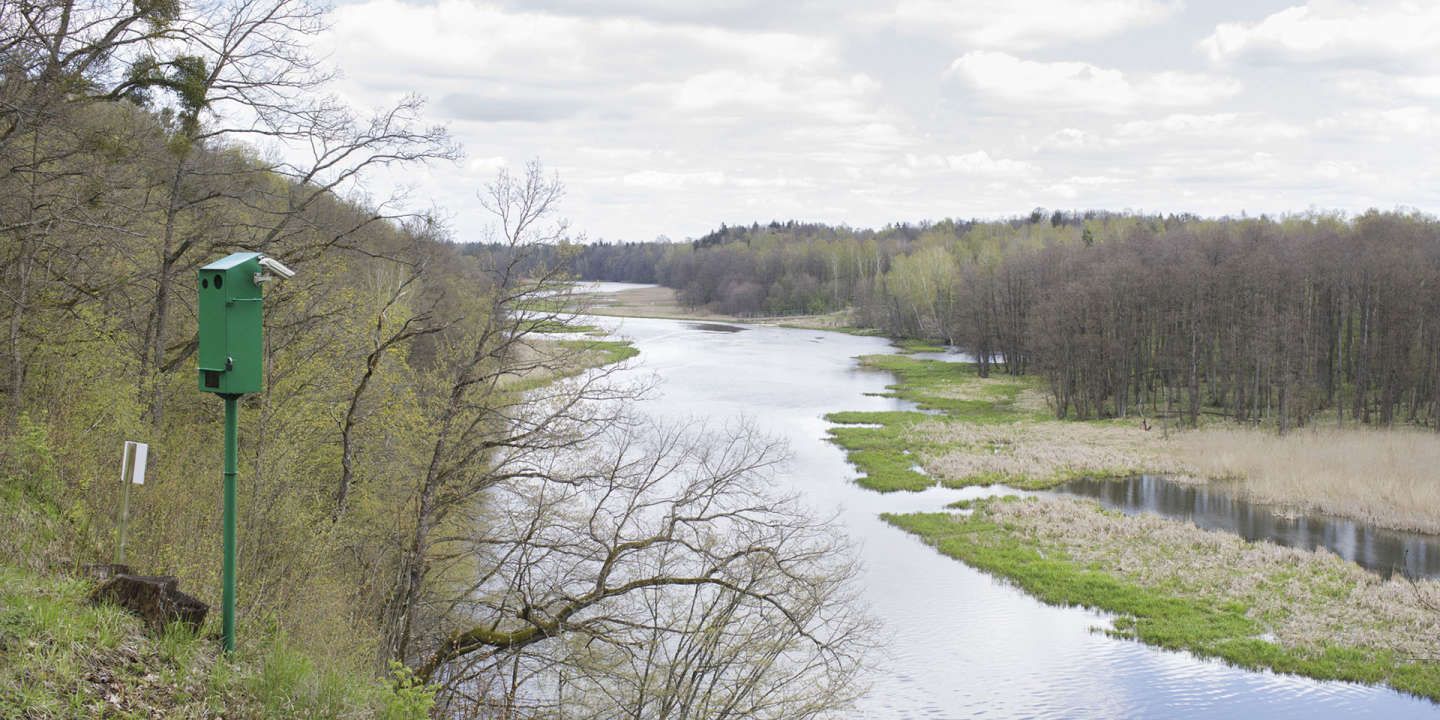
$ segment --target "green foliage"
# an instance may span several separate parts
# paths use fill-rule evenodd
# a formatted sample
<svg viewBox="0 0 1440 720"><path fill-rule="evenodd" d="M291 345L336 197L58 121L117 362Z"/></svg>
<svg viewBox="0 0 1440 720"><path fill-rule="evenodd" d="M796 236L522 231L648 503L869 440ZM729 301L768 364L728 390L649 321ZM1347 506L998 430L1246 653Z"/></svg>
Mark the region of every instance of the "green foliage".
<svg viewBox="0 0 1440 720"><path fill-rule="evenodd" d="M198 130L199 115L208 105L210 73L204 58L191 55L181 55L164 62L150 55L144 55L131 64L125 84L127 97L141 106L148 106L152 101L150 94L155 89L166 90L174 94L180 113L184 139L192 138ZM171 7L164 3L158 3L152 6L162 16Z"/></svg>
<svg viewBox="0 0 1440 720"><path fill-rule="evenodd" d="M1248 614L1248 606L1225 598L1180 596L1157 587L1147 587L1074 562L1061 549L1038 544L991 518L985 511L990 503L1021 501L1013 498L974 501L974 511L966 516L945 513L885 514L884 520L919 537L942 553L1011 582L1029 594L1049 604L1082 606L1117 614L1112 634L1171 650L1184 650L1249 669L1266 669L1324 679L1387 684L1401 691L1440 701L1440 662L1397 657L1391 652L1329 644L1317 652L1271 643L1258 637L1263 630Z"/></svg>
<svg viewBox="0 0 1440 720"><path fill-rule="evenodd" d="M380 715L381 720L421 720L428 717L435 703L436 686L426 684L417 679L412 671L403 664L392 661L390 667L393 694L388 698L384 708Z"/></svg>
<svg viewBox="0 0 1440 720"><path fill-rule="evenodd" d="M45 504L52 504L58 499L60 490L56 459L52 450L47 426L33 421L28 414L22 413L18 419L17 427L11 439L10 450L4 457L6 482L16 488L30 500Z"/></svg>

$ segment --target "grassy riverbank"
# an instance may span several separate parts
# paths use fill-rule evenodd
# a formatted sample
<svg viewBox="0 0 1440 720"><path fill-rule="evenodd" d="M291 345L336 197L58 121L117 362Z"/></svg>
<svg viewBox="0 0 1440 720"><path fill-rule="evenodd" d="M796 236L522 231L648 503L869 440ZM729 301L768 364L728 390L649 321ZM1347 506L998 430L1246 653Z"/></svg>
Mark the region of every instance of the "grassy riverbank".
<svg viewBox="0 0 1440 720"><path fill-rule="evenodd" d="M507 389L522 392L536 389L560 380L577 376L588 370L622 362L638 355L640 351L629 340L608 340L604 330L594 326L552 322L541 328L537 328L535 338L522 351L528 353L529 359L534 365L530 372L520 377L510 379L506 385ZM559 339L577 334L589 336L583 339Z"/></svg>
<svg viewBox="0 0 1440 720"><path fill-rule="evenodd" d="M1061 499L988 499L970 503L970 514L930 513L885 516L887 521L919 536L945 554L1010 581L1046 603L1092 607L1116 614L1114 634L1170 649L1186 650L1244 667L1389 686L1433 700L1440 700L1440 663L1436 659L1436 637L1440 635L1440 582L1385 581L1331 554L1283 548L1152 516L1132 517L1104 510L1095 502Z"/></svg>
<svg viewBox="0 0 1440 720"><path fill-rule="evenodd" d="M839 425L829 431L834 442L846 449L850 460L865 474L857 481L864 487L882 492L923 489L938 483L950 487L1001 483L1022 488L1046 488L1075 477L1119 477L1150 471L1180 469L1176 460L1160 450L1158 432L1147 432L1137 421L1069 422L1054 420L1037 377L996 375L981 379L974 365L893 355L869 355L860 357L862 367L894 373L899 381L889 387L887 395L916 403L919 412L837 412L826 417Z"/></svg>
<svg viewBox="0 0 1440 720"><path fill-rule="evenodd" d="M1094 607L1117 615L1113 634L1169 649L1186 650L1244 667L1389 686L1440 701L1440 583L1382 579L1332 554L1288 549L1153 516L1124 516L1086 500L1018 499L965 502L962 511L886 516L888 522L919 536L945 554L1010 581L1046 603ZM920 490L938 483L953 487L999 483L1030 489L1049 487L1075 477L1117 477L1151 472L1226 483L1231 492L1257 500L1363 519L1383 526L1423 529L1440 526L1440 481L1432 471L1440 461L1440 439L1430 432L1365 430L1297 431L1282 437L1265 430L1215 424L1195 431L1166 433L1135 420L1056 421L1037 378L996 375L981 379L973 365L889 355L860 357L861 366L893 373L898 381L885 394L916 403L918 412L835 412L831 434L863 474L858 483L878 491Z"/></svg>
<svg viewBox="0 0 1440 720"><path fill-rule="evenodd" d="M1196 430L1164 432L1157 422L1134 418L1091 421L1055 421L1039 378L998 375L980 379L974 365L894 355L861 356L862 367L891 372L898 378L885 394L916 403L921 412L841 412L830 414L832 440L847 450L850 459L864 474L857 482L876 491L920 490L938 484L954 487L1000 483L1026 489L1043 489L1077 477L1120 477L1157 472L1197 483L1218 482L1237 497L1280 506L1293 513L1322 513L1400 530L1440 533L1440 434L1418 428L1301 428L1282 436L1271 429L1214 421Z"/></svg>

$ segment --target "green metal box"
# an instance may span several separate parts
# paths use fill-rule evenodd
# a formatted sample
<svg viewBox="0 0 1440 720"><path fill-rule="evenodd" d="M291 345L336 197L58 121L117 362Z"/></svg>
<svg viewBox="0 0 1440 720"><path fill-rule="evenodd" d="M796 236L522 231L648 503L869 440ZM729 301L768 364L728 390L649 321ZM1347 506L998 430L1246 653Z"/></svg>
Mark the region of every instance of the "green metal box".
<svg viewBox="0 0 1440 720"><path fill-rule="evenodd" d="M260 392L262 388L263 335L262 324L262 290L256 280L262 271L259 253L234 253L198 270L198 370L200 390L225 395L237 395Z"/></svg>

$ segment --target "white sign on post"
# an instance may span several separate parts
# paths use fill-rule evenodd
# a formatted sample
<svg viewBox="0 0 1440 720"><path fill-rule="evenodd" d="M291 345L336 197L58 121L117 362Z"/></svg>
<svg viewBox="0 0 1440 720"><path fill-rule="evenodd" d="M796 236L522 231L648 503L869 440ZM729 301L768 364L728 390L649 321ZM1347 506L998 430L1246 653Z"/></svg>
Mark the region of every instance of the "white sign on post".
<svg viewBox="0 0 1440 720"><path fill-rule="evenodd" d="M122 455L122 482L126 482L143 485L148 461L148 444L132 441L126 441Z"/></svg>
<svg viewBox="0 0 1440 720"><path fill-rule="evenodd" d="M148 459L148 444L134 441L125 441L122 453L121 481L123 487L118 525L118 542L115 563L124 565L125 559L126 530L128 521L128 506L129 484L143 485Z"/></svg>
<svg viewBox="0 0 1440 720"><path fill-rule="evenodd" d="M135 484L143 485L144 481L147 464L148 450L148 444L144 443L136 443L134 463L131 481Z"/></svg>

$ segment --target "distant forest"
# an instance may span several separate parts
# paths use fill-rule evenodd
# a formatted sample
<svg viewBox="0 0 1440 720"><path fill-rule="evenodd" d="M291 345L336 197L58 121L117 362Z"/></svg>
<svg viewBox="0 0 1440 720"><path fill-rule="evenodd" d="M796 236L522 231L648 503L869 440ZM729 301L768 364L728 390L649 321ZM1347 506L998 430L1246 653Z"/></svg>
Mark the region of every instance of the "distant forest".
<svg viewBox="0 0 1440 720"><path fill-rule="evenodd" d="M1426 214L1372 211L1355 218L1316 213L1280 218L1207 219L1194 216L1037 211L1005 221L945 221L862 230L799 222L725 226L691 242L598 244L554 248L549 258L584 279L657 283L675 288L686 305L741 316L802 315L850 309L852 323L894 336L941 339L976 354L980 373L1040 373L1049 383L1057 416L1084 418L1168 413L1196 425L1205 414L1275 424L1282 430L1322 418L1335 423L1412 423L1440 427L1440 222ZM473 245L472 254L494 251Z"/></svg>

